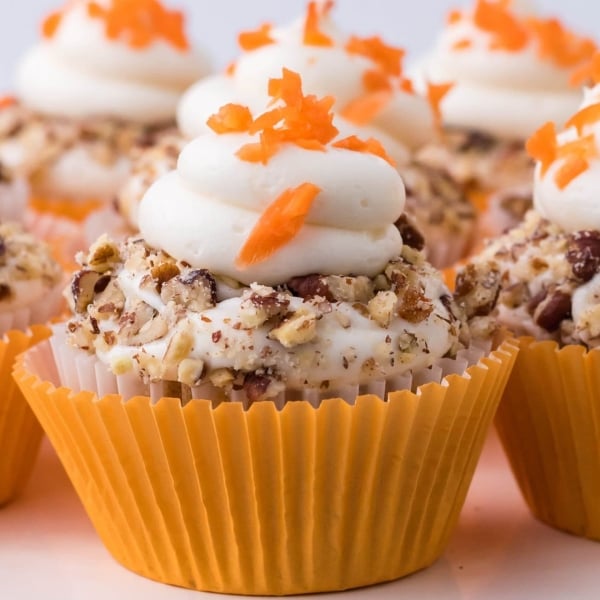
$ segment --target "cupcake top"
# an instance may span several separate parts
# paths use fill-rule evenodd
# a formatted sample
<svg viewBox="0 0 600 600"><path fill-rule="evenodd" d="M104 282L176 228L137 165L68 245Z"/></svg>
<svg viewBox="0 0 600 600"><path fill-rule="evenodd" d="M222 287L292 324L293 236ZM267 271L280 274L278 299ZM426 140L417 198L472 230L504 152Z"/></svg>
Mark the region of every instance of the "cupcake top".
<svg viewBox="0 0 600 600"><path fill-rule="evenodd" d="M523 224L488 245L457 278L457 295L469 316L483 325L490 316L519 334L526 333L540 339L554 339L563 344L582 344L590 348L600 345L600 215L596 199L600 169L599 152L600 114L599 91L597 87L587 92L583 106L566 124L563 132L557 133L554 123L546 123L528 140L527 149L537 161L534 190L535 210L528 214ZM590 70L591 80L600 82L600 57L596 57Z"/></svg>
<svg viewBox="0 0 600 600"><path fill-rule="evenodd" d="M61 282L63 275L63 271L59 265L52 257L48 246L23 229L22 225L10 222L2 222L0 226L0 313L4 313L38 304L48 297L51 290Z"/></svg>
<svg viewBox="0 0 600 600"><path fill-rule="evenodd" d="M541 122L548 120L562 122L575 110L579 102L579 93L570 84L573 72L590 59L597 47L591 39L579 36L554 18L537 17L531 2L516 0L476 0L472 9L451 12L434 49L422 66L422 72L433 81L453 81L455 85L442 102L443 120L448 126L464 128L485 133L501 139L525 140Z"/></svg>
<svg viewBox="0 0 600 600"><path fill-rule="evenodd" d="M363 38L341 34L330 19L333 2L309 2L306 17L285 28L275 28L265 23L256 30L240 33L239 42L243 53L224 75L210 77L192 87L183 98L178 111L178 122L183 133L190 138L206 131L205 120L222 105L232 101L247 105L255 112L264 110L269 100L263 89L255 83L278 76L283 66L301 74L306 92L321 96L330 95L336 98L335 111L353 124L362 126L371 125L412 149L420 146L434 136L435 124L438 104L447 88L443 86L431 86L428 90L429 100L414 93L410 80L404 75L402 65L404 50L385 44L379 37ZM386 141L378 134L381 142L387 147Z"/></svg>
<svg viewBox="0 0 600 600"><path fill-rule="evenodd" d="M147 193L139 209L141 237L118 245L105 238L98 241L86 256L80 257L82 268L75 276L67 294L75 315L68 325L72 344L93 351L117 373L135 371L146 380L173 379L193 387L207 383L220 389L244 388L251 399L273 396L284 389L326 388L361 384L427 366L457 348L460 320L445 285L419 252L404 244L397 225L404 207L404 187L380 143L351 136L339 140L332 113L333 99L303 94L299 75L285 69L281 78L270 80L271 109L256 116L246 107L229 103L209 119L211 132L191 142L181 154L177 170L161 178ZM405 225L407 242L412 238Z"/></svg>
<svg viewBox="0 0 600 600"><path fill-rule="evenodd" d="M18 97L28 107L43 114L79 120L94 117L104 117L148 125L167 123L173 120L180 95L193 82L208 73L208 61L204 53L192 47L185 32L185 20L182 13L165 8L159 0L74 0L67 3L64 8L46 18L42 26L43 40L29 51L18 66L16 88Z"/></svg>

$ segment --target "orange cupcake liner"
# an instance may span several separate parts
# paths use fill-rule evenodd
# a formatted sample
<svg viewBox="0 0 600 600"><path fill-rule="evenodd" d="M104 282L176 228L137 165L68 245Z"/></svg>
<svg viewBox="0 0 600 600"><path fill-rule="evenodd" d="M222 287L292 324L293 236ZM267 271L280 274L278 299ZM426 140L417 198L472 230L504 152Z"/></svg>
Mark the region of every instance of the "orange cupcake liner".
<svg viewBox="0 0 600 600"><path fill-rule="evenodd" d="M496 418L496 425L513 471L526 501L534 515L548 525L581 536L600 541L600 350L586 351L583 346L572 345L559 349L555 342L536 342L530 338L519 339L520 351Z"/></svg>
<svg viewBox="0 0 600 600"><path fill-rule="evenodd" d="M456 523L484 441L517 353L516 345L507 342L461 374L421 386L415 394L407 390L391 393L386 402L375 396L359 396L353 406L340 399L324 400L317 409L304 401L287 403L280 411L272 402L255 403L246 411L240 403L223 403L214 408L208 400L194 400L182 407L179 400L164 398L154 405L147 396L126 400L115 394L98 399L94 394L59 388L49 343L43 343L19 358L14 376L54 446L101 539L117 561L129 569L154 580L198 590L244 594L279 595L347 589L395 579L428 566L442 554Z"/></svg>
<svg viewBox="0 0 600 600"><path fill-rule="evenodd" d="M39 448L43 433L37 420L11 375L16 356L50 336L50 329L43 326L33 326L28 332L10 331L0 341L0 380L2 384L2 394L0 398L0 505L6 504L20 493L29 479Z"/></svg>

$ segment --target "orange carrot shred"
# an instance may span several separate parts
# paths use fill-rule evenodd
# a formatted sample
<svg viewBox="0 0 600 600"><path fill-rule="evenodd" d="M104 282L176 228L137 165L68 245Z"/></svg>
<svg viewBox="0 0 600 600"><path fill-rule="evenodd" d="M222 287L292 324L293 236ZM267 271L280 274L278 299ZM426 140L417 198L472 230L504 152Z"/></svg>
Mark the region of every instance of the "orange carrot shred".
<svg viewBox="0 0 600 600"><path fill-rule="evenodd" d="M238 132L247 132L252 124L253 119L249 109L245 106L231 103L223 106L219 109L218 113L214 114L208 118L207 125L214 131L219 134Z"/></svg>
<svg viewBox="0 0 600 600"><path fill-rule="evenodd" d="M531 158L541 163L541 174L544 175L557 156L557 150L556 129L553 122L547 122L532 135L526 143L526 149Z"/></svg>
<svg viewBox="0 0 600 600"><path fill-rule="evenodd" d="M518 51L522 49L527 45L529 38L527 31L519 21L517 17L511 13L507 5L491 0L477 0L473 18L475 25L492 36L492 47L498 49L510 51Z"/></svg>
<svg viewBox="0 0 600 600"><path fill-rule="evenodd" d="M17 103L15 96L6 95L4 96L0 96L0 110L15 105Z"/></svg>
<svg viewBox="0 0 600 600"><path fill-rule="evenodd" d="M591 59L586 62L572 72L570 80L570 84L573 86L578 86L585 83L595 84L600 83L600 52L596 52Z"/></svg>
<svg viewBox="0 0 600 600"><path fill-rule="evenodd" d="M357 125L365 125L371 122L385 107L389 102L392 96L392 90L381 90L381 91L370 93L353 100L342 109L341 114L344 118Z"/></svg>
<svg viewBox="0 0 600 600"><path fill-rule="evenodd" d="M237 66L235 61L233 61L229 63L225 69L225 74L230 77L231 77L235 74L236 66Z"/></svg>
<svg viewBox="0 0 600 600"><path fill-rule="evenodd" d="M333 5L332 2L326 3L321 10L317 2L311 1L308 5L304 28L304 34L303 41L305 45L320 46L333 46L333 40L327 35L320 31L320 23L321 17L327 14Z"/></svg>
<svg viewBox="0 0 600 600"><path fill-rule="evenodd" d="M52 38L56 33L62 21L63 15L62 11L58 11L52 13L46 17L42 23L42 35L46 38Z"/></svg>
<svg viewBox="0 0 600 600"><path fill-rule="evenodd" d="M388 162L391 166L395 166L395 161L389 156L381 143L372 137L364 141L360 139L355 135L351 135L332 144L333 147L348 150L372 154L379 157Z"/></svg>
<svg viewBox="0 0 600 600"><path fill-rule="evenodd" d="M575 179L589 168L589 162L580 156L574 156L568 158L555 174L555 181L560 190L565 188Z"/></svg>
<svg viewBox="0 0 600 600"><path fill-rule="evenodd" d="M584 127L588 125L592 125L596 123L600 120L600 104L592 104L582 109L569 119L565 125L565 128L575 127L580 135L583 131Z"/></svg>
<svg viewBox="0 0 600 600"><path fill-rule="evenodd" d="M441 104L442 101L449 91L454 87L454 83L434 84L428 81L427 86L427 96L433 115L434 123L437 128L441 128L442 121Z"/></svg>
<svg viewBox="0 0 600 600"><path fill-rule="evenodd" d="M473 43L471 39L469 39L464 38L457 41L452 45L452 49L458 51L467 49L472 47Z"/></svg>
<svg viewBox="0 0 600 600"><path fill-rule="evenodd" d="M321 190L316 185L306 182L295 188L287 189L273 202L268 206L259 219L240 251L236 259L236 264L240 269L262 262L267 259L296 237L302 227L315 199Z"/></svg>
<svg viewBox="0 0 600 600"><path fill-rule="evenodd" d="M132 48L139 49L147 47L156 41L161 40L182 51L188 50L190 46L185 33L185 20L183 14L179 11L171 11L162 6L159 0L114 0L101 4L92 0L86 0L84 5L90 18L104 21L104 32L107 38L114 40L122 40ZM44 37L50 38L54 37L62 21L64 14L80 2L68 1L64 8L49 15L42 23L42 33Z"/></svg>
<svg viewBox="0 0 600 600"><path fill-rule="evenodd" d="M592 158L596 153L595 135L592 133L569 142L565 143L558 147L557 152L557 158L565 158L574 155L584 158Z"/></svg>
<svg viewBox="0 0 600 600"><path fill-rule="evenodd" d="M400 83L400 89L406 93L411 94L415 94L415 91L414 86L412 80L408 79L402 79Z"/></svg>
<svg viewBox="0 0 600 600"><path fill-rule="evenodd" d="M241 32L238 37L239 46L246 51L251 51L273 43L276 41L270 35L272 27L268 22L260 26L257 30L253 31Z"/></svg>
<svg viewBox="0 0 600 600"><path fill-rule="evenodd" d="M363 74L362 80L364 89L369 93L384 90L389 90L392 88L389 76L382 71L373 69L365 71Z"/></svg>
<svg viewBox="0 0 600 600"><path fill-rule="evenodd" d="M455 24L462 20L463 16L462 12L459 10L454 9L456 10L451 10L448 14L447 19L447 23L450 25Z"/></svg>
<svg viewBox="0 0 600 600"><path fill-rule="evenodd" d="M382 72L389 76L400 76L402 72L402 61L405 55L405 50L385 44L380 37L361 38L356 36L352 36L346 45L346 51L351 54L357 54L366 57L375 63Z"/></svg>

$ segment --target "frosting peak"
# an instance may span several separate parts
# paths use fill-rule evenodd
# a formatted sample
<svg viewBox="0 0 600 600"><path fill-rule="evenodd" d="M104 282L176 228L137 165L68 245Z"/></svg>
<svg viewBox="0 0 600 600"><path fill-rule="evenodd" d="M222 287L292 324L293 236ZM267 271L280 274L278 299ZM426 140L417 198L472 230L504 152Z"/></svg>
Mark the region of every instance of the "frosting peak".
<svg viewBox="0 0 600 600"><path fill-rule="evenodd" d="M600 230L600 209L597 199L598 182L600 177L600 88L598 83L591 93L586 94L582 107L566 122L564 131L557 133L556 126L551 122L546 123L527 141L527 148L531 156L538 161L535 180L534 203L537 210L544 216L567 231L574 231L591 229ZM600 58L595 58L595 62L600 66ZM591 80L596 83L595 77Z"/></svg>
<svg viewBox="0 0 600 600"><path fill-rule="evenodd" d="M147 241L178 259L247 284L257 281L270 285L282 283L295 276L314 273L343 275L356 274L372 276L401 251L402 241L395 223L404 208L404 188L401 179L380 144L372 139L364 141L354 136L335 141L338 132L332 122L332 99L303 94L299 75L284 69L282 77L270 81L269 91L275 103L270 110L255 117L244 106L229 104L208 120L211 132L196 139L184 149L180 157L177 171L158 181L143 198L139 211L140 230Z"/></svg>
<svg viewBox="0 0 600 600"><path fill-rule="evenodd" d="M241 33L239 40L244 53L226 75L210 78L194 86L183 98L178 111L179 125L185 135L191 138L205 131L206 118L227 102L238 102L249 106L254 112L263 111L268 102L266 94L256 86L256 81L265 81L278 76L283 66L301 74L305 91L318 96L332 95L335 99L335 111L358 126L368 125L382 129L407 146L414 149L429 141L435 134L434 112L425 98L415 94L411 82L404 75L402 65L404 51L386 44L378 37L364 38L341 35L331 23L330 13L333 2L321 4L310 2L304 19L286 28L278 29L264 23L258 30Z"/></svg>
<svg viewBox="0 0 600 600"><path fill-rule="evenodd" d="M577 35L555 18L543 18L536 16L531 5L501 0L477 0L471 10L452 12L434 50L424 64L423 73L434 81L454 81L456 85L443 101L442 110L447 125L482 131L501 139L526 139L543 120L562 121L575 110L579 101L578 92L569 85L572 74L588 62L595 52L596 44L589 38Z"/></svg>
<svg viewBox="0 0 600 600"><path fill-rule="evenodd" d="M48 17L43 24L43 40L26 55L18 67L16 91L26 105L41 113L77 119L93 117L110 117L143 124L160 124L172 121L180 95L193 82L208 73L208 60L202 53L190 48L184 29L184 19L181 13L167 10L156 0L75 0Z"/></svg>
<svg viewBox="0 0 600 600"><path fill-rule="evenodd" d="M172 11L167 9L157 0L85 0L88 15L92 19L98 19L103 21L105 34L108 39L122 41L133 48L145 48L157 40L161 40L182 51L188 50L190 46L184 28L184 15L179 11ZM42 24L42 32L45 38L53 38L62 24L64 14L73 7L74 2L69 2L66 7L49 15Z"/></svg>

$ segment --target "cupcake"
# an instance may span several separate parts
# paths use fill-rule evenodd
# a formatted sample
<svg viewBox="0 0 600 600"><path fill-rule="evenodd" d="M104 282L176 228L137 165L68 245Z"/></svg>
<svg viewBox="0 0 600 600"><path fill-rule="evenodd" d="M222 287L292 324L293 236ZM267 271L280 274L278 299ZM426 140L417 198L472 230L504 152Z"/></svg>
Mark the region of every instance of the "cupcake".
<svg viewBox="0 0 600 600"><path fill-rule="evenodd" d="M121 564L149 578L195 589L244 594L290 594L345 589L393 579L428 566L440 555L455 524L486 433L515 355L509 344L485 359L476 349L462 347L462 318L440 276L406 240L396 225L405 204L402 181L379 142L354 136L339 140L331 111L334 99L303 95L299 75L284 69L282 77L269 81L274 102L266 113L253 115L247 107L229 103L208 120L212 131L188 144L181 154L177 169L158 180L148 191L139 208L140 235L118 244L103 236L84 256L66 294L74 316L58 327L51 344L43 344L21 359L15 375L48 433L104 543ZM57 366L58 376L44 383L49 364Z"/></svg>
<svg viewBox="0 0 600 600"><path fill-rule="evenodd" d="M52 259L49 248L23 229L20 224L5 222L0 224L0 333L3 337L0 341L0 380L2 387L2 394L0 398L0 506L11 500L22 490L28 479L35 460L43 432L11 376L15 356L49 335L49 330L41 325L58 314L61 306L61 292L63 284L63 272L59 265Z"/></svg>
<svg viewBox="0 0 600 600"><path fill-rule="evenodd" d="M31 188L33 208L77 218L84 216L92 209L111 200L129 173L129 153L137 144L146 145L173 126L177 101L185 88L207 72L207 62L203 54L191 47L186 35L183 14L166 8L157 0L104 0L100 1L76 0L46 18L42 27L43 39L24 56L17 69L15 101L4 105L0 110L0 164L27 180Z"/></svg>
<svg viewBox="0 0 600 600"><path fill-rule="evenodd" d="M564 122L576 109L579 103L579 91L571 84L574 73L591 58L597 45L591 39L579 36L556 19L538 17L528 1L497 2L490 0L476 0L472 9L450 12L446 25L433 50L419 67L420 74L433 81L454 81L454 86L440 103L445 132L442 142L435 141L420 151L419 158L426 164L447 170L453 178L467 186L482 215L481 229L484 235L496 235L519 223L531 205L534 164L525 151L524 141L545 121Z"/></svg>
<svg viewBox="0 0 600 600"><path fill-rule="evenodd" d="M488 245L457 277L457 297L472 320L473 328L484 332L498 322L522 337L521 350L498 413L497 426L517 480L534 516L551 525L578 535L600 540L600 511L597 504L597 491L600 482L598 401L600 397L598 370L600 363L600 219L596 199L600 166L598 155L600 135L600 87L596 86L586 97L585 105L567 123L564 131L558 134L554 124L546 123L528 142L529 151L537 162L534 189L534 208L519 226ZM596 60L595 79L600 82L600 55Z"/></svg>
<svg viewBox="0 0 600 600"><path fill-rule="evenodd" d="M462 257L470 246L475 222L474 210L460 187L442 170L425 167L412 159L413 152L435 138L437 107L448 86L430 86L428 99L414 93L411 82L404 75L402 65L404 50L387 45L379 37L361 38L340 33L333 23L330 14L333 3L309 2L305 17L286 28L275 28L265 24L255 31L244 31L238 36L242 54L223 74L206 78L193 86L183 97L178 110L179 127L184 138L191 139L210 130L206 120L225 103L238 103L249 107L253 113L264 112L271 100L265 89L256 82L279 76L282 66L301 73L307 94L335 96L335 124L342 138L354 135L364 138L376 137L394 159L406 185L408 214L427 241L428 258L435 266L445 266ZM176 165L172 140L140 157L131 181L119 195L118 203L123 214L136 227L136 208L152 176Z"/></svg>

